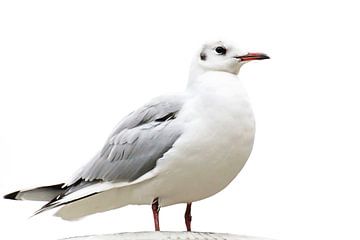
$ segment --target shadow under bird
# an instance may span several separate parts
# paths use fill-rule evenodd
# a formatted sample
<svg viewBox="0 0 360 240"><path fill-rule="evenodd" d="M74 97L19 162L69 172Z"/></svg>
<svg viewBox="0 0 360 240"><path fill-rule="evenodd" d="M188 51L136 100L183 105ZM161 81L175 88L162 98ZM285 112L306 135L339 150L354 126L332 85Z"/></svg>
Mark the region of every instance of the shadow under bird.
<svg viewBox="0 0 360 240"><path fill-rule="evenodd" d="M91 214L102 212L132 204L152 206L155 230L159 232L159 211L161 207L182 203L186 203L185 222L187 230L191 232L191 203L210 197L223 189L233 180L243 167L252 150L255 132L255 121L248 97L242 82L237 76L241 67L249 61L267 59L267 54L243 52L227 42L218 41L204 44L195 57L191 66L188 84L184 92L177 94L158 97L123 118L109 137L104 145L91 161L80 169L69 182L10 193L3 197L7 199L23 200L48 201L36 214L55 208L55 215L67 220L75 220Z"/></svg>

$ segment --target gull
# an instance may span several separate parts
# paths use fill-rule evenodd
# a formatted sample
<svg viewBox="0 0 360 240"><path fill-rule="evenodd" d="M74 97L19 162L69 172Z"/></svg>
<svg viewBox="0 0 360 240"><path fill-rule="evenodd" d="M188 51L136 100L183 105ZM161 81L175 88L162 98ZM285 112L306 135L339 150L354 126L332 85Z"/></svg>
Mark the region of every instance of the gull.
<svg viewBox="0 0 360 240"><path fill-rule="evenodd" d="M185 222L187 231L191 231L191 203L213 196L226 187L239 173L249 157L253 147L255 132L255 120L248 96L241 80L237 76L241 67L252 60L269 59L267 55L260 53L252 53L240 50L233 45L222 41L205 43L196 55L191 66L187 87L182 93L157 97L123 118L113 131L100 151L67 182L59 184L18 191L5 195L5 199L47 201L47 203L33 215L55 208L55 215L65 220L76 220L91 214L102 212L130 205L151 205L154 219L155 230L160 232L159 217L160 208L181 203L186 203Z"/></svg>

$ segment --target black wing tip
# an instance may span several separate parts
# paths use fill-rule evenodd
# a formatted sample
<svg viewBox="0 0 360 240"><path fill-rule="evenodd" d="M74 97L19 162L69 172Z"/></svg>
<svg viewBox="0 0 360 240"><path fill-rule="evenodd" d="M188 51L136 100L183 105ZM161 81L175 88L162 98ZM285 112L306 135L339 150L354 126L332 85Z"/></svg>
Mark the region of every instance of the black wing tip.
<svg viewBox="0 0 360 240"><path fill-rule="evenodd" d="M14 200L19 200L16 198L18 194L20 191L16 191L11 193L10 193L2 197L5 199Z"/></svg>

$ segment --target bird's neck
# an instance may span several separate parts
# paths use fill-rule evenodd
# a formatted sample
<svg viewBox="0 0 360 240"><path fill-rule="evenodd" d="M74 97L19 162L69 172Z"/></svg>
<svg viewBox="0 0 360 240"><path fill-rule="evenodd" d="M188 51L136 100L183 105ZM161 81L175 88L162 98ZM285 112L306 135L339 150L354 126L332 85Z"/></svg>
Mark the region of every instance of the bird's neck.
<svg viewBox="0 0 360 240"><path fill-rule="evenodd" d="M188 81L187 88L191 88L196 82L199 77L204 74L208 72L217 72L216 70L212 70L204 69L197 61L197 59L195 59L192 64L190 68L189 76ZM225 72L223 73L235 75L236 76L239 72L240 68L242 65L242 63L239 67L234 70L234 72ZM223 71L218 71L221 72Z"/></svg>

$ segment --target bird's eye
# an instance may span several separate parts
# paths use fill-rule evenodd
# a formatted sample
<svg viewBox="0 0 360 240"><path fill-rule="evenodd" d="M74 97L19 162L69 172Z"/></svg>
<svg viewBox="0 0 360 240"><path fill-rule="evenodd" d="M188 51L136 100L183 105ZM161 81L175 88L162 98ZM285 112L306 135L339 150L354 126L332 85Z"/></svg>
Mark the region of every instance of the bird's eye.
<svg viewBox="0 0 360 240"><path fill-rule="evenodd" d="M225 55L227 50L225 50L227 49L221 46L219 46L215 48L215 52L221 55Z"/></svg>

